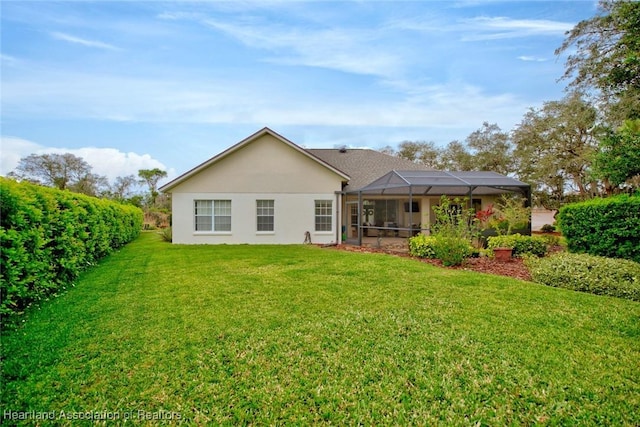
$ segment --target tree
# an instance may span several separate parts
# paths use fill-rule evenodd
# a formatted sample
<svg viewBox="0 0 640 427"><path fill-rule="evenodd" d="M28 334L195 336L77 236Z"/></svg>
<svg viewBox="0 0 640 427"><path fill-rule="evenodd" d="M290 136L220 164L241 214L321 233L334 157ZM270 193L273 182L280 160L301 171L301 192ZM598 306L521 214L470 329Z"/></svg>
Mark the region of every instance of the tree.
<svg viewBox="0 0 640 427"><path fill-rule="evenodd" d="M421 143L417 142L409 141L404 141L399 144L397 154L396 152L397 157L412 161L417 163L419 159L419 154L421 150Z"/></svg>
<svg viewBox="0 0 640 427"><path fill-rule="evenodd" d="M395 149L391 146L389 145L387 145L377 150L379 152L388 155L392 156L396 155Z"/></svg>
<svg viewBox="0 0 640 427"><path fill-rule="evenodd" d="M120 201L124 201L128 200L133 196L134 188L138 185L138 181L134 175L123 176L125 177L120 176L115 179L109 190L110 198Z"/></svg>
<svg viewBox="0 0 640 427"><path fill-rule="evenodd" d="M640 119L635 120L627 120L623 126L616 132L609 132L600 142L600 152L596 155L595 164L596 174L609 182L612 187L618 187L622 185L627 181L640 174Z"/></svg>
<svg viewBox="0 0 640 427"><path fill-rule="evenodd" d="M581 21L568 33L564 43L554 52L558 55L564 52L571 51L566 60L566 68L563 79L572 79L569 87L587 92L594 88L601 94L601 99L607 107L607 112L611 120L620 120L628 118L640 118L640 2L627 0L600 0L600 14L590 19Z"/></svg>
<svg viewBox="0 0 640 427"><path fill-rule="evenodd" d="M403 141L400 145L396 154L397 156L436 169L440 167L440 157L443 151L437 147L434 142L428 141L430 142L420 141L416 142L408 141Z"/></svg>
<svg viewBox="0 0 640 427"><path fill-rule="evenodd" d="M522 121L513 132L512 137L515 147L514 156L518 161L518 175L520 179L533 185L533 191L539 202L550 208L557 208L559 203L563 202L568 191L576 192L584 199L599 193L598 185L591 177L591 165L597 149L597 137L599 129L596 125L597 114L595 109L584 101L579 94L574 93L559 101L546 102L541 109L532 109L526 113Z"/></svg>
<svg viewBox="0 0 640 427"><path fill-rule="evenodd" d="M441 155L440 162L441 169L455 171L465 171L474 170L473 163L473 156L464 144L458 141L452 141L446 146Z"/></svg>
<svg viewBox="0 0 640 427"><path fill-rule="evenodd" d="M473 156L471 168L474 170L491 171L506 175L514 172L513 148L508 133L502 131L497 124L491 124L484 122L482 127L469 135L466 140L466 145L470 149Z"/></svg>
<svg viewBox="0 0 640 427"><path fill-rule="evenodd" d="M67 188L71 191L97 197L102 196L108 191L109 183L106 177L91 173L87 173Z"/></svg>
<svg viewBox="0 0 640 427"><path fill-rule="evenodd" d="M151 206L155 205L158 194L157 187L158 181L162 178L167 177L167 172L162 170L158 168L152 169L142 169L138 171L138 176L148 185L150 193L150 198Z"/></svg>
<svg viewBox="0 0 640 427"><path fill-rule="evenodd" d="M434 142L415 141L404 141L399 144L398 151L394 153L397 156L435 169L446 170L469 171L474 170L493 171L503 174L509 174L515 171L512 152L513 148L508 133L502 131L498 125L484 122L482 127L468 136L464 143L457 141L453 141L443 148L437 147Z"/></svg>
<svg viewBox="0 0 640 427"><path fill-rule="evenodd" d="M62 190L66 189L91 195L97 195L106 182L106 178L91 173L92 167L80 157L78 157L70 153L59 154L55 153L48 154L32 154L20 160L13 175L19 178L29 180L40 184L57 188Z"/></svg>

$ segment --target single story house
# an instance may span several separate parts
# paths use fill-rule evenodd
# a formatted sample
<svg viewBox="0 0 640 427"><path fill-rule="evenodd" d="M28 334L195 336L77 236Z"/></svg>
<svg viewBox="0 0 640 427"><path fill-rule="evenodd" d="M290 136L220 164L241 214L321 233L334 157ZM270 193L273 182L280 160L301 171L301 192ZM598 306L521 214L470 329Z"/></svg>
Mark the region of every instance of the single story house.
<svg viewBox="0 0 640 427"><path fill-rule="evenodd" d="M436 171L410 161L368 149L304 149L268 128L264 128L164 185L159 189L172 195L172 234L174 243L191 244L284 244L309 242L323 244L340 243L344 241L361 244L363 237L382 236L407 237L412 234L429 232L429 227L435 220L431 207L438 204L441 194L466 197L475 209L484 208L505 192L517 192L530 201L530 185L492 172L450 172Z"/></svg>

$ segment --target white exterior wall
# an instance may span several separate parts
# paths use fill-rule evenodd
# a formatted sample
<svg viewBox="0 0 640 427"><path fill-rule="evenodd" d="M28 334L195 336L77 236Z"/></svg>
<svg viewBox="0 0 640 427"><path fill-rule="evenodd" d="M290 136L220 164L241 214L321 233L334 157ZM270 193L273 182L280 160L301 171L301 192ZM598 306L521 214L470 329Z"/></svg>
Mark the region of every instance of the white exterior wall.
<svg viewBox="0 0 640 427"><path fill-rule="evenodd" d="M338 207L335 193L297 194L267 193L246 193L240 194L218 193L196 193L174 194L172 200L173 206L173 243L192 244L240 244L244 243L255 244L302 244L305 239L305 232L309 231L312 243L317 244L337 243L337 211ZM231 200L232 223L230 232L209 232L195 231L194 200ZM274 200L274 232L257 231L257 223L256 200ZM331 200L333 209L332 231L315 232L315 200Z"/></svg>
<svg viewBox="0 0 640 427"><path fill-rule="evenodd" d="M226 156L172 188L172 234L174 243L191 244L299 244L304 242L306 230L311 234L312 243L338 243L338 237L340 199L335 193L341 190L344 178L320 163L267 133ZM195 200L231 200L231 232L209 232L195 231ZM256 200L274 200L274 232L257 232ZM332 204L332 231L315 232L315 200L330 200Z"/></svg>

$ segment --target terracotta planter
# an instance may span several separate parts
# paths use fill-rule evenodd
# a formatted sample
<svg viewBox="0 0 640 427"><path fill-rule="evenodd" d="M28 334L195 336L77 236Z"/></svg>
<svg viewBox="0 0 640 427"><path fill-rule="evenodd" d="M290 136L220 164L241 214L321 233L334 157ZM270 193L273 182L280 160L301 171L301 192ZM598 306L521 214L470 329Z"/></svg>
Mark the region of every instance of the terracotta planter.
<svg viewBox="0 0 640 427"><path fill-rule="evenodd" d="M494 248L493 250L495 257L496 260L503 261L508 261L510 260L512 256L513 248L500 247L498 248Z"/></svg>

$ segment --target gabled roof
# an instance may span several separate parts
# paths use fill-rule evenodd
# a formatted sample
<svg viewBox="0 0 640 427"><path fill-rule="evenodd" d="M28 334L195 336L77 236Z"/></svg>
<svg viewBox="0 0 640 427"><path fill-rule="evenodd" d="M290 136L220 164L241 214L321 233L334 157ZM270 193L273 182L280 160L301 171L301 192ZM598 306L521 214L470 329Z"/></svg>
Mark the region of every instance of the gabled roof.
<svg viewBox="0 0 640 427"><path fill-rule="evenodd" d="M346 181L351 178L342 171L307 150L306 150L282 136L267 127L265 127L222 152L183 174L166 184L162 186L159 190L164 192L170 190L195 175L244 147L249 144L266 135L272 136L290 147L340 176Z"/></svg>
<svg viewBox="0 0 640 427"><path fill-rule="evenodd" d="M500 194L506 191L517 192L527 192L531 185L494 172L482 171L464 171L450 172L433 170L425 171L412 170L408 171L401 171L393 170L380 177L364 187L359 189L363 194L405 194L409 192L415 195L467 195L471 190L475 194Z"/></svg>
<svg viewBox="0 0 640 427"><path fill-rule="evenodd" d="M381 176L393 170L416 170L429 171L431 169L423 165L401 158L389 155L370 149L307 149L307 151L327 163L346 173L350 178L348 184L343 191L353 191L365 186Z"/></svg>

